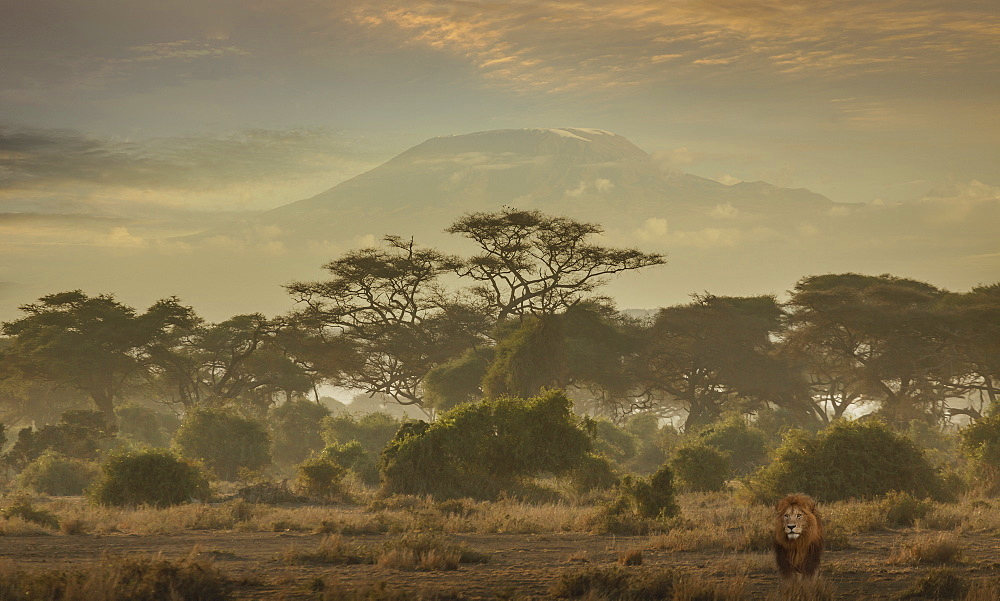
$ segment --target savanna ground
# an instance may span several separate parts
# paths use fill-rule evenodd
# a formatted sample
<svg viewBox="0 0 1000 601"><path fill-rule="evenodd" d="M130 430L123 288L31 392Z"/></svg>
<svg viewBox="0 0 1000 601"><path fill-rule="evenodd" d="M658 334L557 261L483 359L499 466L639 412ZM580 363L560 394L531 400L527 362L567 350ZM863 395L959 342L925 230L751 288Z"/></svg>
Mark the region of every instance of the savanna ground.
<svg viewBox="0 0 1000 601"><path fill-rule="evenodd" d="M612 534L599 503L529 504L511 500L485 503L464 500L439 503L414 497L395 497L359 505L265 505L239 500L165 508L112 509L93 506L81 498L32 498L27 504L37 513L9 511L0 523L0 585L14 573L95 573L101 566L131 558L150 558L212 570L226 582L231 599L529 599L558 598L615 599L778 599L778 580L770 554L770 508L741 503L728 493L680 495L681 518L653 525L648 534ZM928 504L901 512L882 501L832 503L821 506L828 539L821 582L814 589L793 591L786 599L1000 599L1000 522L992 499L967 498L956 504ZM191 594L173 599L214 599ZM656 583L666 578L672 584L666 589ZM5 594L0 586L0 599L20 599Z"/></svg>

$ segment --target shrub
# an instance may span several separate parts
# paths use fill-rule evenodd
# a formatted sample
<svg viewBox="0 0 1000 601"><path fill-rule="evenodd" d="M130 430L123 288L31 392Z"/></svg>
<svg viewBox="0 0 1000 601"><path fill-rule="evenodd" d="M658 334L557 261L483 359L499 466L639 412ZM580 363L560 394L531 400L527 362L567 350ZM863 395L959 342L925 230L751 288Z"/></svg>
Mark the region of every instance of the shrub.
<svg viewBox="0 0 1000 601"><path fill-rule="evenodd" d="M302 493L312 497L328 500L334 499L343 495L341 481L347 471L335 461L326 457L316 456L308 459L297 466L297 482Z"/></svg>
<svg viewBox="0 0 1000 601"><path fill-rule="evenodd" d="M610 488L618 483L618 478L609 460L602 455L587 453L581 461L581 465L572 472L572 485L577 493L584 493L594 490L601 490Z"/></svg>
<svg viewBox="0 0 1000 601"><path fill-rule="evenodd" d="M453 543L444 537L431 534L417 534L404 536L384 543L382 552L377 560L378 566L401 569L434 570L456 570L460 563L487 563L489 558L484 554Z"/></svg>
<svg viewBox="0 0 1000 601"><path fill-rule="evenodd" d="M241 468L257 470L270 463L270 437L265 427L259 421L243 417L231 411L212 408L203 408L192 411L186 415L173 441L184 456L204 462L221 479L231 481L236 479Z"/></svg>
<svg viewBox="0 0 1000 601"><path fill-rule="evenodd" d="M879 497L893 491L905 492L918 498L932 497L939 501L951 498L942 478L927 460L922 450L908 438L892 431L881 421L846 421L840 420L811 437L801 431L791 431L777 450L774 461L754 474L745 484L756 500L769 503L790 491L801 491L823 502L857 498Z"/></svg>
<svg viewBox="0 0 1000 601"><path fill-rule="evenodd" d="M732 415L724 420L709 426L699 432L698 436L701 442L725 452L729 452L729 461L732 472L738 475L745 475L767 460L767 436L761 429L751 426L741 415Z"/></svg>
<svg viewBox="0 0 1000 601"><path fill-rule="evenodd" d="M731 475L730 466L730 454L705 444L689 444L675 449L674 454L670 461L670 465L677 479L681 489L693 492L713 492L722 490Z"/></svg>
<svg viewBox="0 0 1000 601"><path fill-rule="evenodd" d="M907 493L892 491L886 495L878 507L885 517L887 525L891 527L906 527L913 526L917 521L925 518L933 508L933 503L925 499L918 499Z"/></svg>
<svg viewBox="0 0 1000 601"><path fill-rule="evenodd" d="M322 422L321 434L327 445L323 452L324 455L337 458L339 463L355 472L365 483L373 485L379 482L377 462L381 452L405 422L383 412L375 412L366 414L356 415L346 414L324 418ZM358 456L349 460L343 457L335 457L340 449L344 449L355 442L360 446L360 454L353 450Z"/></svg>
<svg viewBox="0 0 1000 601"><path fill-rule="evenodd" d="M641 518L669 518L679 514L679 508L675 500L672 470L666 465L664 465L648 479L627 475L623 477L619 487L617 496L610 506L609 514L619 516L629 516Z"/></svg>
<svg viewBox="0 0 1000 601"><path fill-rule="evenodd" d="M961 448L964 454L971 460L972 468L972 475L976 482L978 488L989 494L994 495L1000 494L1000 412L973 422L961 431Z"/></svg>
<svg viewBox="0 0 1000 601"><path fill-rule="evenodd" d="M53 425L46 425L37 431L30 427L19 430L17 439L5 457L8 463L19 470L42 455L48 449L73 458L91 461L99 457L102 443L114 436L114 428L107 425L101 411L73 410L62 414L58 423Z"/></svg>
<svg viewBox="0 0 1000 601"><path fill-rule="evenodd" d="M161 507L188 502L193 499L204 500L210 496L209 483L199 468L165 449L151 449L140 451L125 451L110 455L101 466L101 473L93 486L88 492L91 498L98 504L116 506L133 506L146 504Z"/></svg>
<svg viewBox="0 0 1000 601"><path fill-rule="evenodd" d="M14 499L12 504L3 508L0 512L5 519L18 518L27 522L30 522L49 529L59 529L59 521L56 515L46 510L37 508L33 504L26 496L19 496Z"/></svg>
<svg viewBox="0 0 1000 601"><path fill-rule="evenodd" d="M78 459L66 457L49 449L36 459L27 465L18 478L18 485L47 495L60 496L81 495L97 474L95 465Z"/></svg>
<svg viewBox="0 0 1000 601"><path fill-rule="evenodd" d="M529 479L541 474L565 475L580 466L590 448L590 440L580 421L571 411L572 403L562 391L551 391L530 399L503 398L464 405L443 413L434 423L404 427L383 452L379 465L386 493L426 495L448 498L471 497L481 499L497 498L503 491L517 493Z"/></svg>
<svg viewBox="0 0 1000 601"><path fill-rule="evenodd" d="M295 465L306 459L311 453L320 451L325 444L319 430L322 420L330 415L330 411L326 406L302 399L294 399L270 410L270 424L273 437L273 458L279 465Z"/></svg>

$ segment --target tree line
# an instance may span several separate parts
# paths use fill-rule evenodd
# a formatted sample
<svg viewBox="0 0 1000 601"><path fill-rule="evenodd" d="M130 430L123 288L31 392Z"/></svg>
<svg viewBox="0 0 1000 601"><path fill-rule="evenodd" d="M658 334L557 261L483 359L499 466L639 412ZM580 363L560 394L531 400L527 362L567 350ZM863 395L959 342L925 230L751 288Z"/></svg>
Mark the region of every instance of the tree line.
<svg viewBox="0 0 1000 601"><path fill-rule="evenodd" d="M937 422L961 414L977 420L996 406L1000 363L1000 282L954 293L920 281L890 275L830 274L802 277L783 302L770 295L741 297L698 294L688 303L637 316L620 311L599 290L614 275L664 265L664 255L600 245L593 240L603 231L599 225L508 207L498 212L465 214L446 230L473 242L478 252L466 258L452 255L389 235L381 247L352 250L324 265L325 280L286 285L295 309L279 318L249 313L211 324L176 298L162 299L141 313L108 294L91 296L77 290L50 294L20 308L23 316L3 324L0 342L0 404L5 420L40 421L87 402L113 422L116 408L131 400L161 403L183 413L195 408L234 405L257 415L292 399L317 398L324 383L354 389L420 408L428 415L482 399L532 397L547 387L565 389L581 410L619 420L637 413L677 418L687 430L711 423L727 412L766 415L800 426L821 426L853 410L877 414L892 423Z"/></svg>

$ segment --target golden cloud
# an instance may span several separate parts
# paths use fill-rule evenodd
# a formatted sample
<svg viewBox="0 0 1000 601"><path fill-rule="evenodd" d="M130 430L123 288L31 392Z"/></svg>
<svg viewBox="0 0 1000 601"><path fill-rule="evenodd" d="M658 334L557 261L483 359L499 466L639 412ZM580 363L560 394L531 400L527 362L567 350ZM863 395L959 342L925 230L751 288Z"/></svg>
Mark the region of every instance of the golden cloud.
<svg viewBox="0 0 1000 601"><path fill-rule="evenodd" d="M349 18L356 25L396 36L399 44L423 46L464 56L478 68L482 76L516 87L576 88L611 87L656 80L686 72L696 74L702 69L768 69L790 76L818 73L828 77L848 73L937 68L962 63L997 63L1000 46L1000 16L975 4L960 2L881 2L824 0L794 4L772 0L748 0L720 3L703 0L683 0L667 3L654 0L567 1L494 3L485 0L417 1L401 5L375 0L359 5Z"/></svg>

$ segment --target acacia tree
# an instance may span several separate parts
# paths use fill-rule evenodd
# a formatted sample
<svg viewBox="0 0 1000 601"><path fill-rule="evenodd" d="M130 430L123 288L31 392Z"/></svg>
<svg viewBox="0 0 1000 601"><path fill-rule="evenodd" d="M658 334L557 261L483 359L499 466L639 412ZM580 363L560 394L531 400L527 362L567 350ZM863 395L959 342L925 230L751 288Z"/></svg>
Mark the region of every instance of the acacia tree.
<svg viewBox="0 0 1000 601"><path fill-rule="evenodd" d="M439 282L441 276L452 273L461 265L457 258L432 249L417 247L412 240L387 235L385 247L354 250L324 266L332 278L321 282L297 282L286 287L301 308L291 317L304 331L310 331L319 342L313 345L314 349L337 349L335 362L325 364L322 357L312 356L318 370L343 386L360 389L372 394L385 394L401 404L423 406L422 380L431 368L456 356L476 342L483 326L482 315L475 307L445 293Z"/></svg>
<svg viewBox="0 0 1000 601"><path fill-rule="evenodd" d="M945 292L924 282L887 275L871 276L849 273L805 277L797 283L787 305L790 315L786 346L805 363L811 374L815 394L837 399L834 409L841 412L856 401L879 402L881 412L887 419L904 423L912 419L927 417L929 411L942 416L946 399L962 395L962 391L941 377L941 343L932 335L942 324L936 309Z"/></svg>
<svg viewBox="0 0 1000 601"><path fill-rule="evenodd" d="M950 415L963 414L975 419L983 417L984 409L995 415L1000 407L1000 283L973 288L969 293L945 293L932 310L933 319L926 334L936 349L937 360L930 372L930 377L958 393L979 398L978 407L950 407L945 411Z"/></svg>
<svg viewBox="0 0 1000 601"><path fill-rule="evenodd" d="M468 213L445 230L469 238L479 246L480 253L464 261L458 268L458 274L477 282L474 291L495 313L498 322L512 315L550 315L560 312L577 303L616 274L665 263L664 255L641 252L636 249L618 249L596 245L588 239L603 232L603 228L596 224L577 221L570 218L547 215L535 210L521 210L507 207L497 213Z"/></svg>
<svg viewBox="0 0 1000 601"><path fill-rule="evenodd" d="M783 312L773 296L739 297L723 297L705 295L696 297L692 303L661 309L648 333L648 345L644 355L645 367L641 377L652 402L679 404L689 412L684 425L687 430L713 422L736 400L747 399L775 403L792 410L803 419L812 419L818 411L798 385L795 369L775 354L774 337L782 331Z"/></svg>
<svg viewBox="0 0 1000 601"><path fill-rule="evenodd" d="M43 296L38 302L19 307L26 316L3 324L3 331L12 341L2 352L2 361L6 369L12 369L25 377L46 380L84 392L111 424L115 419L114 410L127 386L149 372L151 364L151 350L162 338L169 338L175 329L190 328L196 319L191 309L181 305L176 298L163 299L153 304L145 313L137 314L133 308L119 302L111 295L89 296L78 290Z"/></svg>
<svg viewBox="0 0 1000 601"><path fill-rule="evenodd" d="M306 368L296 363L287 349L288 343L282 334L285 324L281 319L269 319L260 314L247 314L235 316L217 324L200 323L171 340L157 347L154 355L159 377L170 390L172 398L187 408L207 403L219 405L234 401L255 404L260 411L273 404L276 393L285 393L286 400L297 394L301 395L313 389L313 380Z"/></svg>

